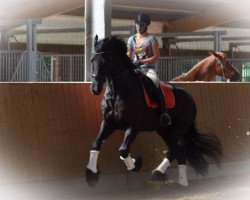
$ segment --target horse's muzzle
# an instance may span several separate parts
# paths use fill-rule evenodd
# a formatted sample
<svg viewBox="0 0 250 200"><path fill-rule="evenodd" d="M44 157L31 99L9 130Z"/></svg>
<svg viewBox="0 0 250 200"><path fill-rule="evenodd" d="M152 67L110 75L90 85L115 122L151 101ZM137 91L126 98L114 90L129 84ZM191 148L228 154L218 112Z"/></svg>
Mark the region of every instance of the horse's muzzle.
<svg viewBox="0 0 250 200"><path fill-rule="evenodd" d="M91 90L94 95L99 95L102 91L103 83L99 81L97 81L94 79L93 78L91 86Z"/></svg>
<svg viewBox="0 0 250 200"><path fill-rule="evenodd" d="M239 72L237 70L236 73L235 71L233 75L230 79L230 81L234 82L239 81L241 80L241 76Z"/></svg>

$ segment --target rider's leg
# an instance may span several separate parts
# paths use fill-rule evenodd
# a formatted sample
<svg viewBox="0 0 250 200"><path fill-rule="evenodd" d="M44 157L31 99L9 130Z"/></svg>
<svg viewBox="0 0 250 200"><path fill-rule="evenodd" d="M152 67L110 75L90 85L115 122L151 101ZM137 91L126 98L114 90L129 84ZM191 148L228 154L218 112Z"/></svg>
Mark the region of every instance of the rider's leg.
<svg viewBox="0 0 250 200"><path fill-rule="evenodd" d="M168 112L165 100L165 97L162 90L160 86L160 81L156 73L153 69L148 69L146 73L146 77L147 75L153 82L156 87L156 93L158 96L158 100L160 108L162 115L161 113L161 118L160 118L162 125L166 126L171 124L171 120L169 112Z"/></svg>

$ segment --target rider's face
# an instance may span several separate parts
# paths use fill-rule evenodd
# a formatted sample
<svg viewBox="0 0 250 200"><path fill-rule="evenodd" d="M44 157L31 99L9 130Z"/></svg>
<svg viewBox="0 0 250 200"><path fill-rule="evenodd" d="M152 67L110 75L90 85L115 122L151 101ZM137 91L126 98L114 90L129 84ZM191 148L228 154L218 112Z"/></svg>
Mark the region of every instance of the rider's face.
<svg viewBox="0 0 250 200"><path fill-rule="evenodd" d="M136 29L138 33L142 34L146 32L148 27L148 25L143 23L137 24L136 22Z"/></svg>

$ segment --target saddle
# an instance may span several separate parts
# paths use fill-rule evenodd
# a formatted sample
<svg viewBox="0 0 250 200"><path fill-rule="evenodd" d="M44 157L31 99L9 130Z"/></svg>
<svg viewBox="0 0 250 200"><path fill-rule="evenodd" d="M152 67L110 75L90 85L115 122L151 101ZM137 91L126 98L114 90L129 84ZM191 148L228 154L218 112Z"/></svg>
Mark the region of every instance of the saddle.
<svg viewBox="0 0 250 200"><path fill-rule="evenodd" d="M142 85L144 93L144 96L147 106L154 109L159 107L154 94L151 88L156 86L154 84L148 77L144 76L140 76L139 78L140 78ZM163 83L165 82L160 81L160 86L164 94L165 98L165 102L168 109L171 108L173 108L175 105L175 98L172 90L173 88L173 86L169 84Z"/></svg>

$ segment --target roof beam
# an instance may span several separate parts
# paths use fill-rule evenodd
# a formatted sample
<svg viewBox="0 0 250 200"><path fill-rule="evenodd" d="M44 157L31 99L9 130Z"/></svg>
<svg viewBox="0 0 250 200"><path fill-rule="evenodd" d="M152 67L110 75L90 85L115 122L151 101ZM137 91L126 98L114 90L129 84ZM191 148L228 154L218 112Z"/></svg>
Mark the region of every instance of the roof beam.
<svg viewBox="0 0 250 200"><path fill-rule="evenodd" d="M221 24L245 17L250 16L249 10L250 8L250 4L243 4L245 5L238 3L240 4L229 5L225 7L225 6L202 12L198 14L180 19L175 21L166 23L165 31L168 32L189 32L197 30L204 28Z"/></svg>
<svg viewBox="0 0 250 200"><path fill-rule="evenodd" d="M0 18L1 20L12 19L24 19L37 18L41 18L57 14L74 9L84 6L84 0L35 0L37 1L31 0L18 0L14 1L6 1L0 2Z"/></svg>

